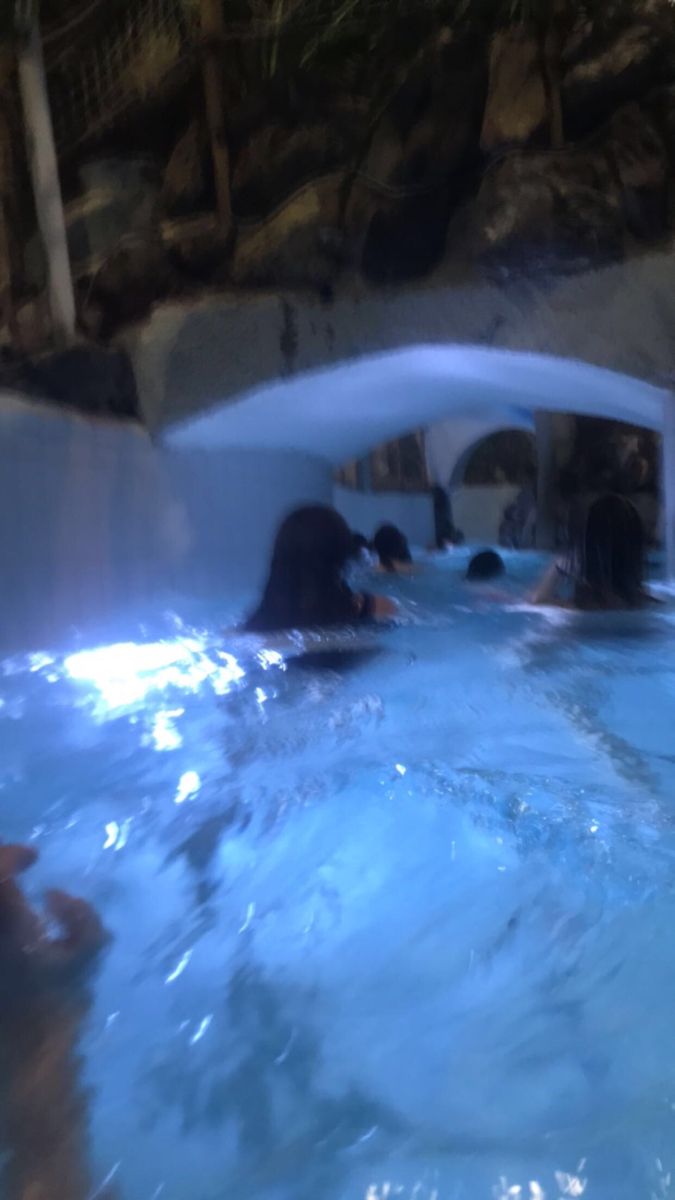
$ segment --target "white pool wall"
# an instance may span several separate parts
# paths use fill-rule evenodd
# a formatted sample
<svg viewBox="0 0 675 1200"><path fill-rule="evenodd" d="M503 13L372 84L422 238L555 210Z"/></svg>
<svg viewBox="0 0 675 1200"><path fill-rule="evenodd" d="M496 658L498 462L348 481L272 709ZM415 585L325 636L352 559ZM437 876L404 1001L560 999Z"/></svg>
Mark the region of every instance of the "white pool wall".
<svg viewBox="0 0 675 1200"><path fill-rule="evenodd" d="M92 620L100 622L124 607L141 604L168 581L180 551L179 521L160 459L148 435L139 425L85 417L6 392L0 394L0 551L2 566L2 614L0 636L1 645L44 644Z"/></svg>
<svg viewBox="0 0 675 1200"><path fill-rule="evenodd" d="M222 595L224 612L235 595L253 594L263 580L276 527L289 510L304 502L332 502L332 467L327 461L291 451L220 449L165 450L157 446L139 424L87 417L10 393L0 394L0 550L2 566L1 651L36 648L71 639L79 633L86 640L137 614L156 610L168 597L189 602L191 597Z"/></svg>

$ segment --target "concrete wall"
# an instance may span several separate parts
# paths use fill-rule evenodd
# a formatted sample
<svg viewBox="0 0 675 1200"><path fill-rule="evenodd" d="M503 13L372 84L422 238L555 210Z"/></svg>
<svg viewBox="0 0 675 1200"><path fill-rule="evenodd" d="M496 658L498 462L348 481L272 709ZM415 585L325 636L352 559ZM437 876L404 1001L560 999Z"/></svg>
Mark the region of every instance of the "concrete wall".
<svg viewBox="0 0 675 1200"><path fill-rule="evenodd" d="M520 489L516 485L499 485L461 487L452 491L451 495L454 524L463 533L467 542L497 544L499 529L505 507L514 500Z"/></svg>
<svg viewBox="0 0 675 1200"><path fill-rule="evenodd" d="M371 538L378 526L384 523L393 523L403 531L412 546L427 548L434 540L433 506L430 495L387 492L368 493L337 486L334 492L334 505L345 518L351 528Z"/></svg>
<svg viewBox="0 0 675 1200"><path fill-rule="evenodd" d="M236 611L261 585L277 525L289 510L302 502L332 502L332 469L326 461L291 452L215 451L204 449L162 451L137 424L86 418L5 393L0 396L0 553L2 564L0 651L54 645L80 631L86 640L106 638L147 612L160 612L169 591L188 616L194 599L207 594L226 613Z"/></svg>
<svg viewBox="0 0 675 1200"><path fill-rule="evenodd" d="M82 418L5 393L0 395L0 553L2 564L2 618L0 622L0 649L49 643L75 630L101 625L128 606L140 606L169 582L181 549L180 524L160 461L147 434L136 424Z"/></svg>

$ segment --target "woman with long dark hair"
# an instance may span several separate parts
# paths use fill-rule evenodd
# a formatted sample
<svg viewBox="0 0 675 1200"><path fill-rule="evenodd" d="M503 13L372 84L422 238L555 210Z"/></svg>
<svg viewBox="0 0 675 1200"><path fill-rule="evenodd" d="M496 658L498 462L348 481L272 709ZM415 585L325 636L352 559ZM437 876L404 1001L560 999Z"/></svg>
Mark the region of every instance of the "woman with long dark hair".
<svg viewBox="0 0 675 1200"><path fill-rule="evenodd" d="M570 523L570 544L567 556L553 563L532 596L533 603L546 604L564 602L565 589L570 593L567 602L570 606L582 610L635 609L654 600L644 588L645 536L641 520L636 508L625 496L609 493L598 498L585 509L576 511Z"/></svg>
<svg viewBox="0 0 675 1200"><path fill-rule="evenodd" d="M245 630L253 632L271 632L348 624L369 619L385 619L395 614L395 606L386 598L352 591L343 576L354 555L353 537L348 525L332 507L312 504L295 510L282 523L276 536L268 578L259 605L245 623Z"/></svg>

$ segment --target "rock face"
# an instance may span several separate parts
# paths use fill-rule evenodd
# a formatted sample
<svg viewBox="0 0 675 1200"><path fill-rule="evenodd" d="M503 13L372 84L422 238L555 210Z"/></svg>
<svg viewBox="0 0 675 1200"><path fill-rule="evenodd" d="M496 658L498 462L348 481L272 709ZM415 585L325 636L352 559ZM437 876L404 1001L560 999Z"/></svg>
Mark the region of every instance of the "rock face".
<svg viewBox="0 0 675 1200"><path fill-rule="evenodd" d="M343 241L339 220L339 178L330 175L301 189L266 219L239 231L231 267L232 282L243 285L309 285L322 289L330 283L340 259Z"/></svg>
<svg viewBox="0 0 675 1200"><path fill-rule="evenodd" d="M445 26L433 6L423 6L405 18L392 5L388 26L379 5L367 14L367 26L330 45L336 28L307 29L299 22L275 48L273 59L253 36L227 49L223 104L229 150L232 229L217 229L209 138L201 105L202 90L195 57L189 104L167 103L167 130L163 134L155 105L153 145L143 143L142 129L115 131L117 163L128 162L123 174L100 149L97 183L89 177L89 193L74 200L84 247L72 255L85 308L84 327L107 336L119 325L140 319L158 299L203 287L309 287L329 297L342 271L356 273L367 285L398 285L440 271L478 267L490 274L576 271L624 257L675 233L675 5L669 0L609 0L594 23L579 16L557 39L541 39L527 22L505 29L497 23L492 6L467 6L469 19ZM161 164L161 179L144 178L138 166L152 150ZM113 197L103 205L101 179ZM33 279L33 292L43 285L44 271Z"/></svg>
<svg viewBox="0 0 675 1200"><path fill-rule="evenodd" d="M665 235L668 225L669 153L660 130L648 112L634 104L619 110L600 133L586 142L554 153L514 152L489 168L481 186L474 213L475 248L479 256L489 262L526 270L538 267L576 269L619 256L626 250L628 237L649 241Z"/></svg>
<svg viewBox="0 0 675 1200"><path fill-rule="evenodd" d="M564 53L563 99L568 133L573 138L584 136L608 119L618 106L645 96L649 91L673 79L673 41L672 12L667 5L644 3L636 5L629 22L615 21L602 35L586 24L573 35Z"/></svg>
<svg viewBox="0 0 675 1200"><path fill-rule="evenodd" d="M420 277L437 265L443 257L449 216L464 193L467 172L474 169L488 79L486 46L479 43L471 46L456 44L449 34L436 39L420 55L414 71L398 88L386 113L376 128L359 176L361 186L370 191L372 205L365 235L361 262L365 279L375 283L393 283Z"/></svg>
<svg viewBox="0 0 675 1200"><path fill-rule="evenodd" d="M640 513L648 540L652 542L658 541L660 454L659 439L657 435L642 428L595 418L578 416L569 418L573 425L573 439L569 454L562 462L559 477L559 489L562 500L590 498L604 490L617 492L629 497Z"/></svg>
<svg viewBox="0 0 675 1200"><path fill-rule="evenodd" d="M581 269L591 260L615 257L622 251L623 225L618 187L605 161L590 153L582 154L562 152L536 155L512 154L493 167L484 180L477 203L475 217L477 255L490 265L527 271L564 265L569 269Z"/></svg>
<svg viewBox="0 0 675 1200"><path fill-rule="evenodd" d="M165 212L170 215L176 215L193 210L203 199L206 191L205 164L207 150L205 136L196 118L191 122L174 147L164 173L162 201Z"/></svg>
<svg viewBox="0 0 675 1200"><path fill-rule="evenodd" d="M547 116L547 105L539 49L536 40L520 27L499 33L493 41L490 58L489 87L481 136L481 149L488 154L515 146L527 145L544 132Z"/></svg>
<svg viewBox="0 0 675 1200"><path fill-rule="evenodd" d="M123 351L105 350L97 346L82 344L57 353L49 354L33 360L14 355L5 355L0 361L0 385L67 407L91 414L121 418L139 418L139 406L134 374L128 357Z"/></svg>
<svg viewBox="0 0 675 1200"><path fill-rule="evenodd" d="M275 122L266 125L253 134L237 157L232 177L233 207L237 214L244 218L262 218L305 184L318 177L330 172L347 161L348 146L343 136L325 123L305 124L293 127L281 122Z"/></svg>

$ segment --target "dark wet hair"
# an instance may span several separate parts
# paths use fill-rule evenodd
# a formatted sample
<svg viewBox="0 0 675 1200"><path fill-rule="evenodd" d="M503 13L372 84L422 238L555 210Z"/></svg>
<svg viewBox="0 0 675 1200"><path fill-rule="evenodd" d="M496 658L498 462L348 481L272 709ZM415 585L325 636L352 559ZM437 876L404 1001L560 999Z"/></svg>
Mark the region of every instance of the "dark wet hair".
<svg viewBox="0 0 675 1200"><path fill-rule="evenodd" d="M615 494L607 494L593 501L585 514L579 512L572 524L570 572L575 580L575 603L582 608L638 607L645 601L646 595L643 589L645 538L641 519L635 507L626 497Z"/></svg>
<svg viewBox="0 0 675 1200"><path fill-rule="evenodd" d="M276 535L269 574L259 606L245 623L245 629L255 632L268 632L348 623L355 617L355 597L343 578L343 572L353 553L352 533L343 518L330 506L315 505L298 508L284 520Z"/></svg>
<svg viewBox="0 0 675 1200"><path fill-rule="evenodd" d="M500 577L505 571L505 565L503 560L497 552L491 549L486 549L475 554L471 559L467 568L466 577L468 581L482 581Z"/></svg>
<svg viewBox="0 0 675 1200"><path fill-rule="evenodd" d="M354 531L351 535L352 543L352 558L359 558L363 550L369 550L369 543L367 538L362 533Z"/></svg>
<svg viewBox="0 0 675 1200"><path fill-rule="evenodd" d="M383 567L389 571L395 571L397 562L407 563L411 562L411 555L408 542L403 533L395 526L391 524L383 524L377 531L373 540L373 547Z"/></svg>

